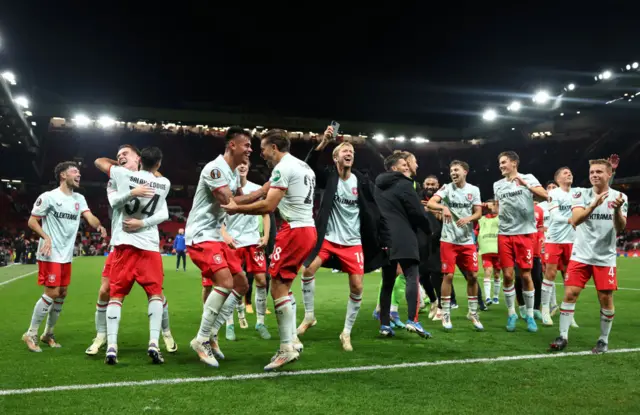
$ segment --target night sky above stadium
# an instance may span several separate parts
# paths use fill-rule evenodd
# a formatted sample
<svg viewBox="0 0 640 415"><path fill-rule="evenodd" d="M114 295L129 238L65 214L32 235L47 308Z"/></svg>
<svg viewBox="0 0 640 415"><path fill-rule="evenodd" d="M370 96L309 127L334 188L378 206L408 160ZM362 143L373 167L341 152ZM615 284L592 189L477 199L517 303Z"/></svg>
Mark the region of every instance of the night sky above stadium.
<svg viewBox="0 0 640 415"><path fill-rule="evenodd" d="M326 4L300 7L279 14L261 5L256 8L246 3L234 8L184 7L166 11L158 3L144 10L119 9L114 3L84 10L63 7L58 3L36 9L13 5L0 16L0 31L7 49L2 63L12 65L30 86L36 99L52 102L134 105L256 112L344 120L382 121L464 127L475 120L486 105L507 102L513 94L526 94L541 86L555 88L569 81L581 83L608 65L617 67L640 56L636 43L640 33L633 13L593 8L589 11L553 9L536 12L531 5L522 10L515 7L493 10L485 4L482 9L471 10L459 5L457 11L414 6L394 7L387 2L378 7L369 2L366 8L334 8Z"/></svg>

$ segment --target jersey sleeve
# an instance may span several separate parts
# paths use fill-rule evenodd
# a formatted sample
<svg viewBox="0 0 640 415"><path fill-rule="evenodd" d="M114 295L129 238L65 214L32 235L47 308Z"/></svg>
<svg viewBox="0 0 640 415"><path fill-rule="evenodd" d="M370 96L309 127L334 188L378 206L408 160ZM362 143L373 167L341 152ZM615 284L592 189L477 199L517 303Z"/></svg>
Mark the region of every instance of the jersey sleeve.
<svg viewBox="0 0 640 415"><path fill-rule="evenodd" d="M496 201L498 200L497 195L497 183L499 182L494 182L493 187L493 196Z"/></svg>
<svg viewBox="0 0 640 415"><path fill-rule="evenodd" d="M472 193L473 200L472 201L473 206L482 206L481 196L480 191L480 189L476 187Z"/></svg>
<svg viewBox="0 0 640 415"><path fill-rule="evenodd" d="M435 196L438 196L442 200L446 199L448 193L448 189L446 185L443 185L435 194Z"/></svg>
<svg viewBox="0 0 640 415"><path fill-rule="evenodd" d="M271 178L270 177L271 188L274 188L284 190L288 189L290 180L289 175L289 169L285 166L277 166L273 171Z"/></svg>
<svg viewBox="0 0 640 415"><path fill-rule="evenodd" d="M49 209L50 203L48 192L45 192L39 196L35 202L30 215L37 217L45 217Z"/></svg>
<svg viewBox="0 0 640 415"><path fill-rule="evenodd" d="M223 170L215 165L205 167L202 173L203 180L207 187L212 191L228 186L230 183L228 178Z"/></svg>
<svg viewBox="0 0 640 415"><path fill-rule="evenodd" d="M78 201L80 206L79 210L81 214L90 210L87 203L86 198L82 195L78 195L79 197L79 201Z"/></svg>
<svg viewBox="0 0 640 415"><path fill-rule="evenodd" d="M575 208L585 208L586 204L584 198L584 190L580 188L578 188L573 190L572 195L572 210Z"/></svg>
<svg viewBox="0 0 640 415"><path fill-rule="evenodd" d="M123 206L132 198L130 192L118 192L118 187L116 181L110 178L107 185L107 195L109 203L112 208L119 208Z"/></svg>
<svg viewBox="0 0 640 415"><path fill-rule="evenodd" d="M524 175L523 179L527 184L530 187L540 187L541 185L537 178L533 175L531 174L528 174Z"/></svg>
<svg viewBox="0 0 640 415"><path fill-rule="evenodd" d="M110 179L114 180L115 184L118 185L118 183L121 187L123 184L128 178L130 171L123 167L119 166L112 166L109 171L109 175Z"/></svg>

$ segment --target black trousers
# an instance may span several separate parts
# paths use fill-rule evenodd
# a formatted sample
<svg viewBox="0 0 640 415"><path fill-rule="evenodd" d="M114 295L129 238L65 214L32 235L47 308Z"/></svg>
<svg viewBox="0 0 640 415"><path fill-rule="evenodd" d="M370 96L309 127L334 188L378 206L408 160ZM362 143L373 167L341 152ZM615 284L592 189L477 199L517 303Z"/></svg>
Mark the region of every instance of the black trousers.
<svg viewBox="0 0 640 415"><path fill-rule="evenodd" d="M380 313L381 325L390 326L390 310L392 293L396 278L396 270L399 263L406 280L405 298L407 302L408 316L408 320L412 321L418 316L419 302L419 291L418 287L419 273L419 262L415 260L405 259L391 260L389 264L382 267L382 288L380 294Z"/></svg>
<svg viewBox="0 0 640 415"><path fill-rule="evenodd" d="M431 273L428 269L421 264L419 268L420 274L420 283L424 289L431 302L431 303L435 303L438 299L437 292L432 284Z"/></svg>
<svg viewBox="0 0 640 415"><path fill-rule="evenodd" d="M541 258L535 257L533 261L533 265L531 273L535 291L534 298L534 310L540 310L541 303L542 281L543 280ZM515 286L518 305L524 305L523 288L521 273L519 268L515 266Z"/></svg>
<svg viewBox="0 0 640 415"><path fill-rule="evenodd" d="M180 265L180 261L182 257L183 266L183 269L186 270L186 252L184 251L176 251L177 261L176 265L176 269L179 269Z"/></svg>

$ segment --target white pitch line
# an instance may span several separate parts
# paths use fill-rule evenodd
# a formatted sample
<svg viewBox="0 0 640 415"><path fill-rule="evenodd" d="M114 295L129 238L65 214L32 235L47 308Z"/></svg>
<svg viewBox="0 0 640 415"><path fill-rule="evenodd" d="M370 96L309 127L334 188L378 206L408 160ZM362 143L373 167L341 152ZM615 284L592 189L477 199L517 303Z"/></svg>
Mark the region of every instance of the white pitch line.
<svg viewBox="0 0 640 415"><path fill-rule="evenodd" d="M12 282L20 279L34 274L38 272L38 270L37 270L30 272L13 278L6 281L0 282L0 286L8 284Z"/></svg>
<svg viewBox="0 0 640 415"><path fill-rule="evenodd" d="M618 287L618 290L623 290L636 291L640 291L640 288L628 288ZM593 285L586 285L586 288L595 288L595 286ZM564 285L563 283L555 283L555 285L561 286L565 286Z"/></svg>
<svg viewBox="0 0 640 415"><path fill-rule="evenodd" d="M0 396L19 395L38 393L123 387L158 385L169 385L189 383L220 382L253 380L314 375L321 375L385 370L463 364L486 363L556 358L593 355L591 351L583 351L579 352L555 353L529 355L501 356L497 357L417 362L386 365L379 365L322 369L261 373L225 376L162 379L138 381L111 382L105 383L68 385L36 388L12 389L0 389ZM608 354L631 353L640 352L640 348L611 349Z"/></svg>

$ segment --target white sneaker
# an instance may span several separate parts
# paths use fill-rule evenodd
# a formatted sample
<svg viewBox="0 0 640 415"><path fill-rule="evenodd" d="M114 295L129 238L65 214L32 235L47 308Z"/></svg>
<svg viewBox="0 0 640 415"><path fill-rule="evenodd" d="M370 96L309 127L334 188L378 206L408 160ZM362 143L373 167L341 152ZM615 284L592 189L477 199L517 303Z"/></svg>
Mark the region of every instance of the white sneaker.
<svg viewBox="0 0 640 415"><path fill-rule="evenodd" d="M220 360L224 360L226 358L225 357L219 346L218 339L217 335L212 335L210 338L210 345L216 359Z"/></svg>
<svg viewBox="0 0 640 415"><path fill-rule="evenodd" d="M438 308L437 303L432 303L430 307L430 309L428 317L429 319L433 319L436 314L438 310Z"/></svg>
<svg viewBox="0 0 640 415"><path fill-rule="evenodd" d="M452 325L451 321L450 314L442 313L442 319L441 317L442 323L442 325L445 330L450 330L452 329Z"/></svg>
<svg viewBox="0 0 640 415"><path fill-rule="evenodd" d="M248 327L248 322L246 318L244 316L243 318L239 318L239 325L241 329L247 329Z"/></svg>
<svg viewBox="0 0 640 415"><path fill-rule="evenodd" d="M190 343L191 348L197 353L201 361L208 365L212 367L219 367L219 363L216 359L212 350L210 342L207 341L203 342L198 341L195 337Z"/></svg>
<svg viewBox="0 0 640 415"><path fill-rule="evenodd" d="M281 345L281 347L271 360L271 362L266 366L264 368L265 371L270 371L278 369L287 364L296 361L299 357L299 353L293 349L292 345Z"/></svg>
<svg viewBox="0 0 640 415"><path fill-rule="evenodd" d="M542 306L541 315L542 317L541 321L543 326L553 326L553 321L550 314L549 307L543 306Z"/></svg>
<svg viewBox="0 0 640 415"><path fill-rule="evenodd" d="M316 325L318 321L314 318L309 318L305 317L302 322L298 327L297 329L297 333L298 335L302 335L310 328Z"/></svg>
<svg viewBox="0 0 640 415"><path fill-rule="evenodd" d="M438 308L432 320L434 321L438 321L442 320L442 318L443 314L441 309L439 308Z"/></svg>
<svg viewBox="0 0 640 415"><path fill-rule="evenodd" d="M343 331L340 335L339 338L342 344L343 350L348 352L352 352L353 348L351 344L350 334L348 334Z"/></svg>
<svg viewBox="0 0 640 415"><path fill-rule="evenodd" d="M473 323L474 328L478 331L482 331L485 329L480 321L479 315L477 313L475 314L471 314L468 316L469 320Z"/></svg>
<svg viewBox="0 0 640 415"><path fill-rule="evenodd" d="M106 344L106 335L102 333L98 333L96 337L96 338L93 339L93 343L86 349L85 354L90 355L96 355L98 354L101 347Z"/></svg>
<svg viewBox="0 0 640 415"><path fill-rule="evenodd" d="M42 352L42 351L38 344L38 338L37 334L31 336L28 332L23 335L22 339L26 344L29 350L33 352Z"/></svg>
<svg viewBox="0 0 640 415"><path fill-rule="evenodd" d="M107 348L105 359L105 364L111 365L115 365L118 363L117 354L117 345L108 345Z"/></svg>
<svg viewBox="0 0 640 415"><path fill-rule="evenodd" d="M177 343L174 340L170 331L167 331L162 333L163 340L165 345L165 349L170 353L175 353L178 349Z"/></svg>
<svg viewBox="0 0 640 415"><path fill-rule="evenodd" d="M579 325L576 323L575 318L572 318L571 327L574 328L579 328Z"/></svg>
<svg viewBox="0 0 640 415"><path fill-rule="evenodd" d="M298 337L296 335L292 342L293 348L294 350L299 353L303 351L304 347L302 343Z"/></svg>

